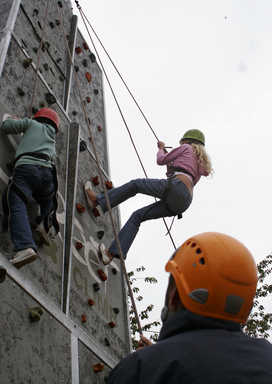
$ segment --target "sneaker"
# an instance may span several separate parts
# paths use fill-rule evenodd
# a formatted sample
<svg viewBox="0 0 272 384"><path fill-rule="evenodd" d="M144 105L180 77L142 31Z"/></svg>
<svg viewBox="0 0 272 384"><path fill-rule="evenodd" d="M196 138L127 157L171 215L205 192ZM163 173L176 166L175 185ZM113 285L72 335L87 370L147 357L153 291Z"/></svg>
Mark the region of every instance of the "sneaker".
<svg viewBox="0 0 272 384"><path fill-rule="evenodd" d="M52 240L54 239L54 236L49 229L48 233L46 230L43 222L42 222L37 226L39 227L36 227L35 231L38 232L44 243L49 246L50 245Z"/></svg>
<svg viewBox="0 0 272 384"><path fill-rule="evenodd" d="M100 261L105 265L107 265L111 263L114 258L119 258L118 255L114 255L110 253L108 249L103 245L105 244L99 244L98 251L98 256Z"/></svg>
<svg viewBox="0 0 272 384"><path fill-rule="evenodd" d="M15 257L11 260L11 264L12 264L18 269L24 266L25 265L30 263L36 260L37 256L37 254L32 248L28 248L17 252L15 255Z"/></svg>
<svg viewBox="0 0 272 384"><path fill-rule="evenodd" d="M102 216L103 216L103 212L102 209L98 203L96 199L96 195L94 191L92 190L92 186L90 181L87 181L84 186L84 190L86 198L88 205L92 210L92 212L95 218Z"/></svg>

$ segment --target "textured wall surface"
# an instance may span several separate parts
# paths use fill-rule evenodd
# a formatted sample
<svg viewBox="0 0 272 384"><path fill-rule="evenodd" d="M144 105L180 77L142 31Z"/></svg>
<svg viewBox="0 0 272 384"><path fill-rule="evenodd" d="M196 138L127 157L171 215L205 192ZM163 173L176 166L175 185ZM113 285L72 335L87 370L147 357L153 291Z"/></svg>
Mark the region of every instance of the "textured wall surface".
<svg viewBox="0 0 272 384"><path fill-rule="evenodd" d="M50 246L40 245L38 260L19 271L23 277L30 280L61 311L67 299L67 315L80 327L95 340L101 349L101 357L105 349L116 361L129 352L129 339L126 289L118 260L106 268L101 264L97 256L98 243L109 244L114 237L108 214L96 220L88 207L83 189L84 183L99 175L89 138L91 133L94 139L103 173L104 182L110 179L108 172L107 137L104 108L102 74L93 54L78 30L74 44L74 66L69 103L65 111L65 95L69 86L70 57L67 53L67 44L72 44L71 39L75 19L72 14L70 1L25 0L21 2L11 40L0 79L0 117L7 112L21 117L30 116L39 108L49 106L57 111L61 119L61 131L57 138L57 167L59 179L58 204L58 218L60 225L60 232L57 238ZM1 314L0 319L0 363L0 383L71 383L70 333L45 312L38 323L30 323L27 313L29 307L35 306L35 301L8 279L0 287ZM83 343L79 348L79 368L80 383L91 382L96 383L103 382L108 368L101 374L93 374L92 364L100 361L99 356L95 356ZM10 173L9 166L20 137L11 138L0 135L0 194L4 193ZM77 145L69 152L69 137L75 139L70 131L74 126L71 121L80 126L80 139L85 141L88 150L80 151ZM8 259L12 258L13 252L8 232L1 225L0 240L0 252ZM8 19L6 14L13 1L5 1L0 3L0 27ZM34 201L29 205L29 217L33 221L39 210ZM115 225L119 227L119 210L113 209ZM75 207L79 202L84 208L84 212L79 212ZM102 191L101 180L94 188L97 192ZM66 239L70 225L73 239ZM102 270L106 275L104 282L99 275ZM28 353L18 357L24 348ZM72 171L68 173L68 157ZM38 77L34 71L38 64ZM53 368L46 369L49 362ZM0 208L0 215L3 220L3 213ZM31 104L33 92L35 98ZM61 353L66 357L60 359ZM12 359L13 353L17 358Z"/></svg>

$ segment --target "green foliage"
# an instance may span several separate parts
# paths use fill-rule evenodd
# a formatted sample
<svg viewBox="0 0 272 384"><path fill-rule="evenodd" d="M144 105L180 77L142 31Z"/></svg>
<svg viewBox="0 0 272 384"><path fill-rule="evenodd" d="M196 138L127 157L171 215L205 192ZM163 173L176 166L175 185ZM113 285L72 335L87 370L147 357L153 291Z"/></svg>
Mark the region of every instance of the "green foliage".
<svg viewBox="0 0 272 384"><path fill-rule="evenodd" d="M153 329L160 325L159 321L148 322L150 314L154 308L154 304L149 304L139 313L139 317L141 322L142 328L144 332L149 332L150 334L149 339L155 342L158 340L158 332ZM131 284L133 293L136 294L135 299L136 301L141 302L143 301L143 297L140 293L140 289L134 285L138 280L144 280L145 283L150 284L155 284L158 282L156 278L152 277L140 277L138 274L145 271L145 267L142 266L137 268L135 272L133 271L129 272L128 275L130 283ZM138 341L140 337L139 335L138 326L133 309L131 305L130 296L129 299L129 316L131 333L132 337L132 343L134 351L138 345Z"/></svg>
<svg viewBox="0 0 272 384"><path fill-rule="evenodd" d="M272 271L272 254L267 255L257 266L259 278L258 279L258 283L256 295L254 302L252 311L248 320L244 328L244 332L251 336L269 338L272 327L272 313L267 313L264 306L263 299L268 297L272 292L272 285L267 282L269 278Z"/></svg>

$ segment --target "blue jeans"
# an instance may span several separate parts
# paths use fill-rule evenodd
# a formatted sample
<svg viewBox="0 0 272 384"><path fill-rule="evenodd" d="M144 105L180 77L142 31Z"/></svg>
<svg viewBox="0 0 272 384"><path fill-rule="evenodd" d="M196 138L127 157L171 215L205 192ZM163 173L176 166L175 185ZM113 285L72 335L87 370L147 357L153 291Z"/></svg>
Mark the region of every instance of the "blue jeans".
<svg viewBox="0 0 272 384"><path fill-rule="evenodd" d="M53 202L52 195L55 189L52 169L50 168L36 165L21 165L15 168L13 175L12 183L9 189L8 196L11 238L16 252L28 248L32 248L37 252L37 246L34 242L28 216L26 202L25 200L30 201L34 199L40 206L40 217L41 221L49 214L53 206ZM13 183L22 192L25 198L16 192L16 190L13 186Z"/></svg>
<svg viewBox="0 0 272 384"><path fill-rule="evenodd" d="M108 191L109 200L112 208L118 205L138 193L152 196L160 199L161 200L137 210L133 213L121 230L118 235L124 257L126 257L127 253L135 238L139 229L141 223L148 220L174 216L183 212L188 208L191 203L192 199L191 195L184 183L182 183L178 178L173 178L169 181L164 179L135 179L121 186ZM98 203L105 213L107 210L106 200L103 193L96 197ZM119 253L115 239L108 250L113 254L118 255Z"/></svg>

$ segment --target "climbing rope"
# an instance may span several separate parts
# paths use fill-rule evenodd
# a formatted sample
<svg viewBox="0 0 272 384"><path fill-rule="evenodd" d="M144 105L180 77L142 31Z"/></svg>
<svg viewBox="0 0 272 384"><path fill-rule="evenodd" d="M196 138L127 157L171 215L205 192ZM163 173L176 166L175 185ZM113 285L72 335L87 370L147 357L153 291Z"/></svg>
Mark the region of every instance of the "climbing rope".
<svg viewBox="0 0 272 384"><path fill-rule="evenodd" d="M96 53L98 60L106 79L116 104L119 111L124 124L129 135L130 139L138 158L145 176L147 179L148 176L134 141L132 135L125 118L124 115L112 86L106 71L94 42L88 27L86 23L86 18L85 18L81 7L78 0L74 0L80 13L83 22L91 42L94 49ZM148 121L146 117L143 113L136 100L127 86L126 86L133 99L140 110L152 131L158 142L159 140L153 129ZM169 235L170 239L175 250L176 250L176 246L172 236L169 228L164 217L162 219L167 230L167 235ZM115 69L116 69L118 74L123 79L120 73L117 69L115 65L113 64ZM156 197L154 201L157 201ZM112 63L114 62L111 60Z"/></svg>
<svg viewBox="0 0 272 384"><path fill-rule="evenodd" d="M34 77L34 81L31 100L29 107L29 111L28 115L30 118L33 114L32 110L36 91L37 85L38 74L40 66L40 61L42 49L43 48L46 25L48 17L48 15L50 0L47 0L47 4L43 20L44 20L40 42L37 53L37 60Z"/></svg>
<svg viewBox="0 0 272 384"><path fill-rule="evenodd" d="M84 102L81 94L79 80L77 73L74 70L75 76L75 82L76 86L79 96L82 108L84 114L90 137L90 141L92 146L95 159L98 170L100 180L103 187L103 191L106 199L106 202L115 239L118 248L122 270L126 281L132 306L135 316L136 321L138 326L138 331L142 337L143 333L133 293L127 272L124 260L124 257L114 221L113 216L112 210L106 186L103 180L102 170L100 164L96 148L91 129L90 124ZM61 27L63 34L63 36L67 50L70 63L71 66L74 66L69 46L63 25L63 15L59 7L57 7L59 14L61 22Z"/></svg>

